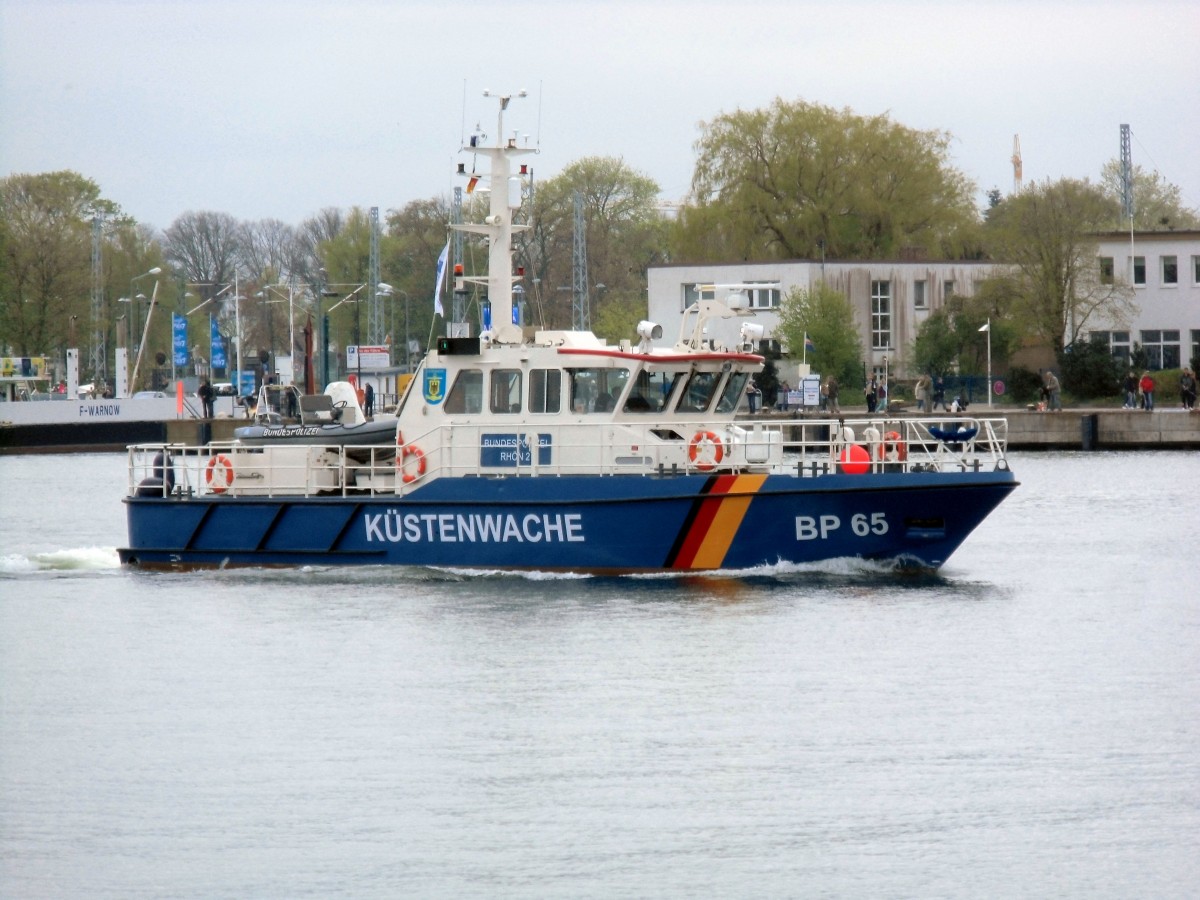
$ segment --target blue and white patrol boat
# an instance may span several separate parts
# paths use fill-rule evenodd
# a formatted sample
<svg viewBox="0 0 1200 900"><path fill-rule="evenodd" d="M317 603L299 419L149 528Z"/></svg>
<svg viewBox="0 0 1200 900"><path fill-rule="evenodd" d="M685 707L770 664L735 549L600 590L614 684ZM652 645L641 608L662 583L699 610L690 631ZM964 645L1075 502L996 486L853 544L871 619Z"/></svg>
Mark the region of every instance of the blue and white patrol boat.
<svg viewBox="0 0 1200 900"><path fill-rule="evenodd" d="M395 565L616 574L671 571L736 570L847 557L895 562L900 567L938 568L1017 484L1005 460L1007 424L1003 419L880 417L761 421L737 415L748 381L765 363L755 351L762 328L746 321L737 346L722 346L704 337L706 322L744 316L736 287L690 308L676 340L664 343L660 326L643 321L631 338L612 346L588 332L535 330L513 323L513 241L524 176L513 160L535 151L504 137L503 117L510 98L502 96L494 146L474 140L462 150L490 160L490 206L483 223L454 226L489 239L487 278L459 280L486 286L491 314L476 337L440 337L419 368L397 408L393 440L385 446L293 441L131 446L127 497L128 545L118 551L124 564L149 568L334 565Z"/></svg>

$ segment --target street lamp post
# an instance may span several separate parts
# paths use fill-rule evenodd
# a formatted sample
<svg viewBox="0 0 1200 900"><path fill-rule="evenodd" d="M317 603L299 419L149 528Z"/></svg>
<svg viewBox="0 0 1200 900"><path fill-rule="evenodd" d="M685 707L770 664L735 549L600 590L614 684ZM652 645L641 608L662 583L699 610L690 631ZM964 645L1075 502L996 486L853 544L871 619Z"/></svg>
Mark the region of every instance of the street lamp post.
<svg viewBox="0 0 1200 900"><path fill-rule="evenodd" d="M403 347L405 374L409 374L410 364L409 342L410 338L410 301L408 293L402 289L396 289L386 283L381 282L377 287L381 294L391 297L398 293L404 297L405 305L405 330ZM394 316L394 301L391 308Z"/></svg>
<svg viewBox="0 0 1200 900"><path fill-rule="evenodd" d="M207 288L220 287L221 289L191 309L185 311L185 317L189 316L217 300L228 291L235 288L235 284L229 283L188 283L186 287L203 287ZM212 377L213 338L212 334L213 330L210 322L209 335L209 377ZM184 295L194 297L190 292ZM228 369L227 362L224 368Z"/></svg>
<svg viewBox="0 0 1200 900"><path fill-rule="evenodd" d="M329 382L328 366L329 326L329 315L340 306L348 302L357 303L356 295L368 286L366 283L356 285L352 291L330 307L321 317L322 331L322 390ZM329 288L350 287L350 284L328 284L319 292L318 305L319 310L320 296L338 296L340 292L326 290Z"/></svg>
<svg viewBox="0 0 1200 900"><path fill-rule="evenodd" d="M990 316L986 323L977 330L981 332L986 332L987 336L987 378L986 387L988 406L992 407L992 365L991 350L990 327Z"/></svg>
<svg viewBox="0 0 1200 900"><path fill-rule="evenodd" d="M157 279L153 289L143 331L138 345L131 383L131 387L136 393L140 364L151 322L159 284ZM144 273L131 279L131 301L134 305L131 311L136 320L137 311L136 304L137 300L144 299L144 295L135 294L135 286L137 281L149 277L159 275L163 270L157 266Z"/></svg>

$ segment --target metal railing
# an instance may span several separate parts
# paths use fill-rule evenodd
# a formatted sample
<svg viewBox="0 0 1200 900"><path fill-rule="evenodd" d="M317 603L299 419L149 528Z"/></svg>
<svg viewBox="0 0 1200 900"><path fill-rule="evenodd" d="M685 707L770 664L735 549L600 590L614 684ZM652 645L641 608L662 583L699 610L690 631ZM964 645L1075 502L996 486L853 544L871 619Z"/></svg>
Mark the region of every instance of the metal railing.
<svg viewBox="0 0 1200 900"><path fill-rule="evenodd" d="M220 497L403 495L437 478L458 477L666 476L725 473L785 474L812 477L846 474L983 471L1006 467L1007 420L933 416L925 418L849 418L755 423L660 420L632 423L614 421L531 424L443 424L420 435L407 435L404 445L322 446L284 443L251 447L235 441L196 446L152 444L129 447L129 496Z"/></svg>

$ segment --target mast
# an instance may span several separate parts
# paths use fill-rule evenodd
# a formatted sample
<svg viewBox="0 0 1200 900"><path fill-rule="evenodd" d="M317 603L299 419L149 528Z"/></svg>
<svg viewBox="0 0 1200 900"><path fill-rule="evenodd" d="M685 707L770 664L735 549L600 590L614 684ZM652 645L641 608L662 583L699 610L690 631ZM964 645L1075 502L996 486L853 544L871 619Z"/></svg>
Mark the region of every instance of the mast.
<svg viewBox="0 0 1200 900"><path fill-rule="evenodd" d="M487 277L467 277L462 281L485 286L490 304L490 321L485 317L482 335L497 343L520 343L523 337L520 327L513 322L513 234L528 229L529 225L515 225L512 219L521 205L523 180L527 175L527 167L522 165L515 175L513 161L516 157L536 153L537 149L518 146L516 135L506 137L504 131L504 115L513 95L499 95L495 144L484 145L487 135L475 134L461 151L484 156L489 160L488 177L490 183L489 212L483 223L451 224L454 230L484 235L489 240L489 261ZM459 174L466 176L465 165L460 163L458 169ZM522 89L516 96L524 98L527 93ZM483 96L495 96L486 90Z"/></svg>

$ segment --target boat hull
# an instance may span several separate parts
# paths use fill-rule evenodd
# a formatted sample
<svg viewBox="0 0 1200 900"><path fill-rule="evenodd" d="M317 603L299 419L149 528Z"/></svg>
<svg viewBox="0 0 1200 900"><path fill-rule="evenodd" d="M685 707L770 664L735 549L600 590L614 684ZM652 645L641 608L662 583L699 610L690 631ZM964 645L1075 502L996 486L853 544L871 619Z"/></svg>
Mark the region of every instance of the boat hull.
<svg viewBox="0 0 1200 900"><path fill-rule="evenodd" d="M330 565L391 565L603 573L748 569L781 563L804 563L843 557L896 561L901 567L938 568L1017 484L1010 470L987 472L834 475L816 478L787 475L695 475L660 477L614 476L439 479L402 497L383 495L320 497L126 497L130 543L119 551L123 563L146 568Z"/></svg>

